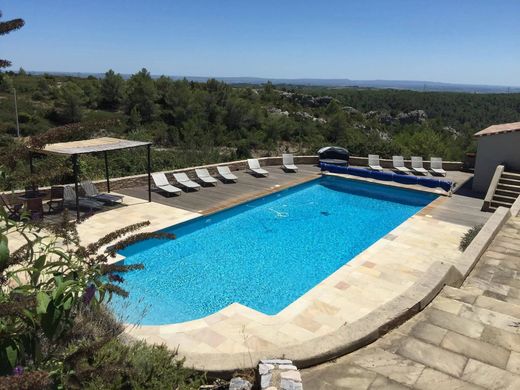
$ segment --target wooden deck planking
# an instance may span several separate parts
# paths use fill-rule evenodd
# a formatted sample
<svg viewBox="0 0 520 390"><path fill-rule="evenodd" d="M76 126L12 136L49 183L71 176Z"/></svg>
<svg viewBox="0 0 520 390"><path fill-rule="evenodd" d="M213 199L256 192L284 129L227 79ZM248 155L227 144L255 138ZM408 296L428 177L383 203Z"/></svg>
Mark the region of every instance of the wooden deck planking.
<svg viewBox="0 0 520 390"><path fill-rule="evenodd" d="M316 176L320 171L318 167L310 165L301 165L298 173L286 173L279 167L270 166L266 168L270 173L268 177L256 177L244 171L233 172L239 178L237 183L227 184L220 182L215 186L204 187L197 191L185 191L179 196L168 197L156 192L152 193L152 201L162 204L204 214L213 212L245 201L249 199L267 194L279 186L284 187L308 180ZM490 217L490 213L481 212L482 199L476 197L459 195L455 193L452 197L447 197L438 203L428 212L433 218L444 221L464 225L469 227L483 223ZM447 178L457 183L456 189L460 189L473 175L463 172L449 172ZM129 188L118 191L123 194L146 200L148 195L146 186Z"/></svg>
<svg viewBox="0 0 520 390"><path fill-rule="evenodd" d="M152 201L190 211L204 213L210 210L214 210L236 202L238 200L259 196L272 190L276 186L285 186L294 184L308 180L316 176L320 171L318 167L309 165L301 166L298 173L286 173L278 167L266 167L269 172L269 177L256 177L244 171L233 172L238 178L237 183L226 184L219 181L218 186L209 186L201 188L199 191L185 191L179 196L175 196L167 197L160 193L152 193ZM119 191L120 193L142 199L148 199L147 187L141 187L127 188ZM171 184L176 185L173 180Z"/></svg>

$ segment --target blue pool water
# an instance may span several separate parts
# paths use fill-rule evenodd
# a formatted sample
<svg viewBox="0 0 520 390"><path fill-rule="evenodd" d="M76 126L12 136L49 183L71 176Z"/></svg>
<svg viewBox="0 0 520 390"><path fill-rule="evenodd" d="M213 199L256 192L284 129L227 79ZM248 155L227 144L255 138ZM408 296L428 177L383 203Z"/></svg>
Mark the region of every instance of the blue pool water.
<svg viewBox="0 0 520 390"><path fill-rule="evenodd" d="M237 302L269 315L276 314L383 236L435 199L436 195L332 177L324 177L215 214L177 225L164 230L176 234L177 239L171 241L149 240L140 242L122 251L126 264L141 263L145 266L144 270L127 273L123 287L131 293L126 300L115 298L111 305L126 322L153 325L175 323L201 318L214 313L232 303Z"/></svg>

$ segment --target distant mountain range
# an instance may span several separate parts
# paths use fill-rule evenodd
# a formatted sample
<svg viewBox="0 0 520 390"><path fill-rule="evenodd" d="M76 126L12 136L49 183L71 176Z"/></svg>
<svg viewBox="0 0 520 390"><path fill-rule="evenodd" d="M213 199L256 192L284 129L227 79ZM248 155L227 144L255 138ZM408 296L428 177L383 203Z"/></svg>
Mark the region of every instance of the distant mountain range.
<svg viewBox="0 0 520 390"><path fill-rule="evenodd" d="M322 79L310 78L288 79L277 78L271 79L254 77L211 77L230 84L240 85L241 84L258 85L267 83L269 81L276 85L317 86L336 88L346 87L355 88L394 89L421 91L448 92L487 93L520 93L520 87L516 86L505 86L470 84L464 84L424 81L400 80L361 80L339 79ZM103 77L105 73L63 72L52 72L30 71L31 74L39 75L47 73L53 75L83 77L93 76L99 78ZM185 79L197 82L206 82L210 77L196 76L167 76L173 79ZM129 78L131 74L121 74L125 78ZM157 78L161 76L153 75L152 77Z"/></svg>

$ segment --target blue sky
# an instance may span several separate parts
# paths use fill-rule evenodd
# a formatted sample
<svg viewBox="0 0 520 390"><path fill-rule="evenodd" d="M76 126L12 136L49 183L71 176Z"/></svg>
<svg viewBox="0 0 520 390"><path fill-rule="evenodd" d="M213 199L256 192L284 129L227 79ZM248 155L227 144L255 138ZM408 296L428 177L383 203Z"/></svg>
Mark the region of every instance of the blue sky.
<svg viewBox="0 0 520 390"><path fill-rule="evenodd" d="M145 66L154 74L201 76L254 76L272 78L329 78L419 80L520 86L520 1L516 0L377 0L342 1L338 0L257 0L193 0L177 1L95 0L81 1L59 0L9 0L0 3L5 18L23 17L27 23L23 29L0 38L0 55L12 61L15 69L21 66L28 70L84 72L103 72L110 68L122 73L132 73Z"/></svg>

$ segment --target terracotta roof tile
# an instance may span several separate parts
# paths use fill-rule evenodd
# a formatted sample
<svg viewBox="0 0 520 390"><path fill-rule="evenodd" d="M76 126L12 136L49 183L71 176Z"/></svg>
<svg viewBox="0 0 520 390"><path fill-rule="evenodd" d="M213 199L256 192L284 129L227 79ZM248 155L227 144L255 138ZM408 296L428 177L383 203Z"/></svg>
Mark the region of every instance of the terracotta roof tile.
<svg viewBox="0 0 520 390"><path fill-rule="evenodd" d="M485 136L511 132L520 131L520 122L515 122L513 123L509 123L493 125L486 128L474 134L475 137Z"/></svg>

